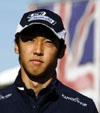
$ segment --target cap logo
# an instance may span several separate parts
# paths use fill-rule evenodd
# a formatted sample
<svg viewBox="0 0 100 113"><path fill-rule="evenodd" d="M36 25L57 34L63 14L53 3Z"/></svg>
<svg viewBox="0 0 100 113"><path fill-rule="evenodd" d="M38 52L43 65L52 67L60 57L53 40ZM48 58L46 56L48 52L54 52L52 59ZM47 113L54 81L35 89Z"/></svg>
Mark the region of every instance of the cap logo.
<svg viewBox="0 0 100 113"><path fill-rule="evenodd" d="M33 13L28 16L28 18L35 16L41 16L39 15L43 16L46 15L46 12L43 11L39 12Z"/></svg>
<svg viewBox="0 0 100 113"><path fill-rule="evenodd" d="M55 25L57 22L53 19L46 15L46 12L42 11L41 12L37 12L35 13L29 14L27 18L28 18L28 22L30 22L36 20L43 20L48 22L53 25Z"/></svg>

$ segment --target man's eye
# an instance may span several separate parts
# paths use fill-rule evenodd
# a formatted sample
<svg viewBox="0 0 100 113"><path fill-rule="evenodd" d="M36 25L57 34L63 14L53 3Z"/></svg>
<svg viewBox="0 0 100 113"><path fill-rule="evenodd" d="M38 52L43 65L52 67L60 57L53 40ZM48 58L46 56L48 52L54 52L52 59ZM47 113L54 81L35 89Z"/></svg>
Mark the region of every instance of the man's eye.
<svg viewBox="0 0 100 113"><path fill-rule="evenodd" d="M54 43L50 40L47 40L46 43L50 44Z"/></svg>

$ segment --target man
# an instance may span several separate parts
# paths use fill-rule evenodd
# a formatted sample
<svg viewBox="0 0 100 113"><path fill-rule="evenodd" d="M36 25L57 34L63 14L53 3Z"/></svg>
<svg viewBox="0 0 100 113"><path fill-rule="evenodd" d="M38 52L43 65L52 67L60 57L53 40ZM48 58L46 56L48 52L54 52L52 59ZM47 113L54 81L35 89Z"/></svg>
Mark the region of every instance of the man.
<svg viewBox="0 0 100 113"><path fill-rule="evenodd" d="M63 57L65 49L66 49L65 42L65 38L66 32L63 25L61 18L56 14L55 13L45 9L40 9L38 10L37 10L25 13L22 18L19 25L18 24L17 30L15 36L15 52L19 55L20 69L17 77L14 83L11 85L5 88L0 91L0 113L97 113L97 110L93 101L92 100L65 86L56 78L56 70L58 59L60 59Z"/></svg>

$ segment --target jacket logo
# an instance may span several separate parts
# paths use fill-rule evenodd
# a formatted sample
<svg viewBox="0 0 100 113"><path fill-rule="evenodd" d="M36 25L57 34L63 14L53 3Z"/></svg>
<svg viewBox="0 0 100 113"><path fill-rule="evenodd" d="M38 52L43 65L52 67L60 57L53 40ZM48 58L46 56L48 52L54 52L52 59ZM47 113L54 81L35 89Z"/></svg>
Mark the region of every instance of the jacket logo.
<svg viewBox="0 0 100 113"><path fill-rule="evenodd" d="M0 95L0 100L3 100L8 98L12 96L12 93L10 93L6 95Z"/></svg>
<svg viewBox="0 0 100 113"><path fill-rule="evenodd" d="M63 94L62 93L62 97L67 100L72 101L81 105L82 106L86 107L87 105L87 103L81 102L79 98L75 98L67 96Z"/></svg>
<svg viewBox="0 0 100 113"><path fill-rule="evenodd" d="M24 89L24 87L17 87L18 89L23 91Z"/></svg>

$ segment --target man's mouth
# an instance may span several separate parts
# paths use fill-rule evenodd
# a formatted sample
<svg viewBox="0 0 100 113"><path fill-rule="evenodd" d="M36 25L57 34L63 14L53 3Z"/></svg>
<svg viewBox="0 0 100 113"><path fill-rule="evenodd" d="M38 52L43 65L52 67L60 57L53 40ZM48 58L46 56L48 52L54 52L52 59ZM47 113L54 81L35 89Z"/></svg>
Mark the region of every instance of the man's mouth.
<svg viewBox="0 0 100 113"><path fill-rule="evenodd" d="M45 63L41 60L37 59L33 59L29 61L31 61L31 62L37 65L39 65L43 63Z"/></svg>

